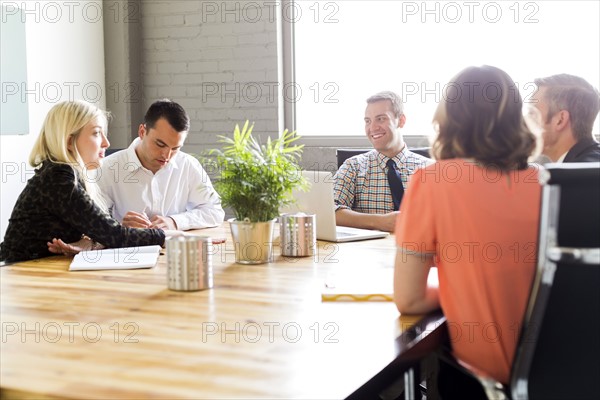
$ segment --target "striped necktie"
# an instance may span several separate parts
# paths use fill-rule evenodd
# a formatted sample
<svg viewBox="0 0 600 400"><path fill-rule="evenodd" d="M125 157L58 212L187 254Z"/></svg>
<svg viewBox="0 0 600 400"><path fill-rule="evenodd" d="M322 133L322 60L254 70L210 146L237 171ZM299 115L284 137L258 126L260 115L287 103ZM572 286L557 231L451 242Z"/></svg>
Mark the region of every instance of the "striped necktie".
<svg viewBox="0 0 600 400"><path fill-rule="evenodd" d="M400 205L404 192L404 190L401 178L399 174L396 170L396 163L391 159L387 160L388 171L387 176L390 189L392 196L395 211L399 210Z"/></svg>

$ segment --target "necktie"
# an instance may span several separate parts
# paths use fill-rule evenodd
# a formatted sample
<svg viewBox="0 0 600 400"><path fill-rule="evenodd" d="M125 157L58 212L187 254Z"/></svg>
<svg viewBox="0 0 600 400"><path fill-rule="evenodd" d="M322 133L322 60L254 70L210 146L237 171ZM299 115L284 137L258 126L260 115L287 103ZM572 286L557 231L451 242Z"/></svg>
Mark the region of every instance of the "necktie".
<svg viewBox="0 0 600 400"><path fill-rule="evenodd" d="M400 205L404 192L404 190L400 176L396 170L396 163L391 159L387 160L388 171L387 176L390 189L392 196L395 211L399 210Z"/></svg>

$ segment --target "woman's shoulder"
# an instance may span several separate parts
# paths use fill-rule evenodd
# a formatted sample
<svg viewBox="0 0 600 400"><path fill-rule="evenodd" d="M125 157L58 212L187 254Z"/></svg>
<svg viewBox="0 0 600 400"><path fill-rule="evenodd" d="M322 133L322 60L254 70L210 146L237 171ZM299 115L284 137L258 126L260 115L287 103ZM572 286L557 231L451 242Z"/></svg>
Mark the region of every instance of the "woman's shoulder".
<svg viewBox="0 0 600 400"><path fill-rule="evenodd" d="M42 165L37 171L38 175L45 181L50 182L56 182L65 181L74 182L76 172L70 165L62 163L57 163L49 161L45 161Z"/></svg>
<svg viewBox="0 0 600 400"><path fill-rule="evenodd" d="M47 161L43 161L43 162L39 168L40 173L50 173L60 171L64 171L69 172L74 175L74 171L73 169L69 164L63 163L54 162L49 160L45 160Z"/></svg>
<svg viewBox="0 0 600 400"><path fill-rule="evenodd" d="M434 162L417 169L410 178L411 186L415 181L429 186L434 185L436 186L455 185L459 183L466 184L472 184L479 179L475 179L482 174L482 168L474 160L457 158L450 159L438 160Z"/></svg>
<svg viewBox="0 0 600 400"><path fill-rule="evenodd" d="M422 174L433 174L437 173L442 174L447 173L453 171L461 171L473 169L477 164L472 160L467 159L453 158L454 159L435 160L431 160L426 164L415 170Z"/></svg>

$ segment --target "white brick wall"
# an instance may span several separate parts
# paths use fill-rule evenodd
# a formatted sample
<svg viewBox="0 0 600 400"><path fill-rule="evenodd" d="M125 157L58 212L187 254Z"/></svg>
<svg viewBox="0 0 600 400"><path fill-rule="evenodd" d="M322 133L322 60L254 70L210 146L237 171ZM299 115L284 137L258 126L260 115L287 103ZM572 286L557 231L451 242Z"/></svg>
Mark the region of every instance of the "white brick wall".
<svg viewBox="0 0 600 400"><path fill-rule="evenodd" d="M243 123L247 118L255 122L255 132L273 136L278 134L278 99L282 86L277 84L277 27L272 4L260 9L255 6L264 2L246 1L193 1L188 0L166 1L143 0L141 4L143 60L142 77L145 108L157 98L168 97L182 104L192 119L192 128L185 147L186 152L197 153L216 146L216 135L231 133L235 123Z"/></svg>

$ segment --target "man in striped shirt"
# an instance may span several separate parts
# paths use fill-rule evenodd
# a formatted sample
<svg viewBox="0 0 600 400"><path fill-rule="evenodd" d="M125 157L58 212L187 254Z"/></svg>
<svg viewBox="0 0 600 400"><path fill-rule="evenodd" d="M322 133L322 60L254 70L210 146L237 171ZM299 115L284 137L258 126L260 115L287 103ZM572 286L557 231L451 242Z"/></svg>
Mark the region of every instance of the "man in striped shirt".
<svg viewBox="0 0 600 400"><path fill-rule="evenodd" d="M368 98L365 114L365 133L375 149L347 159L335 174L334 197L336 208L336 221L338 225L369 229L375 229L392 232L398 212L394 203L399 203L398 199L393 197L388 179L389 165L394 165L405 190L409 178L417 169L430 164L431 160L408 150L401 133L401 128L405 125L406 118L403 112L403 105L401 97L391 91L384 91Z"/></svg>

